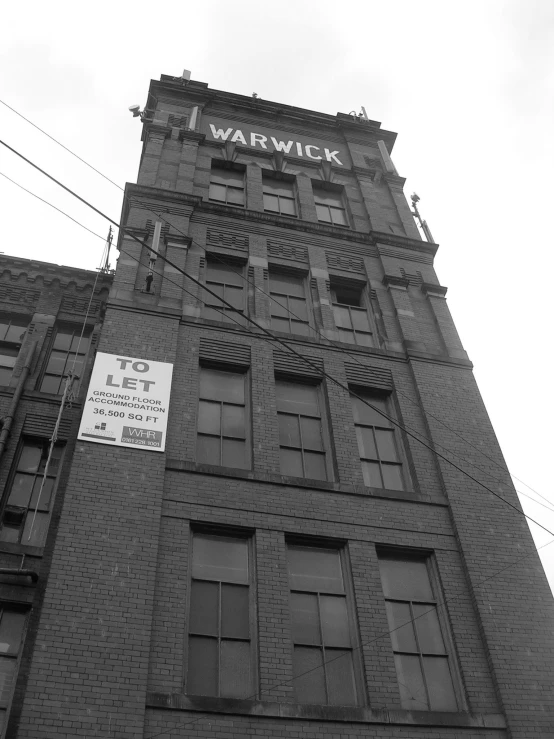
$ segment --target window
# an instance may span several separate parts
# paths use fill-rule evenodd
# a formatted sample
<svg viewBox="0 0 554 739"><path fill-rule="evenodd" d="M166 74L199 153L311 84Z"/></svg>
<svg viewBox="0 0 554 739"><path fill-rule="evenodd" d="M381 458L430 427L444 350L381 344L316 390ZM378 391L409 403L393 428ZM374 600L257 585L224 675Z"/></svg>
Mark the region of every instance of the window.
<svg viewBox="0 0 554 739"><path fill-rule="evenodd" d="M294 190L294 179L290 180L284 179L277 179L269 176L263 173L263 188L264 210L281 214L282 215L297 216L295 193Z"/></svg>
<svg viewBox="0 0 554 739"><path fill-rule="evenodd" d="M244 206L245 202L244 168L239 165L231 165L216 161L212 161L209 194L209 199L235 206Z"/></svg>
<svg viewBox="0 0 554 739"><path fill-rule="evenodd" d="M279 426L281 471L284 475L323 480L327 480L327 470L321 413L319 406L319 391L318 386L299 384L278 380L276 386L277 409Z"/></svg>
<svg viewBox="0 0 554 739"><path fill-rule="evenodd" d="M379 560L383 588L401 698L402 707L411 710L426 710L447 711L458 710L450 661L446 648L428 567L429 563L423 559L396 558L383 556Z"/></svg>
<svg viewBox="0 0 554 739"><path fill-rule="evenodd" d="M381 395L355 391L359 397L351 396L352 406L364 481L366 486L397 490L404 490L404 483L401 462L393 425L388 419L362 401L361 398L391 416L386 399Z"/></svg>
<svg viewBox="0 0 554 739"><path fill-rule="evenodd" d="M40 387L41 392L56 394L63 394L65 386L64 382L71 370L78 376L82 376L85 361L89 350L91 330L86 328L81 338L82 327L57 329Z"/></svg>
<svg viewBox="0 0 554 739"><path fill-rule="evenodd" d="M26 317L14 316L0 316L0 385L9 385L15 364L29 321Z"/></svg>
<svg viewBox="0 0 554 739"><path fill-rule="evenodd" d="M290 588L290 601L292 628L294 689L297 701L301 703L339 705L352 705L357 703L354 669L352 629L350 624L341 553L337 550L300 546L288 546L287 551Z"/></svg>
<svg viewBox="0 0 554 739"><path fill-rule="evenodd" d="M363 346L374 346L373 338L367 310L362 303L362 289L357 287L344 287L337 285L332 287L331 294L335 321L339 335L339 339L344 342L353 343Z"/></svg>
<svg viewBox="0 0 554 739"><path fill-rule="evenodd" d="M305 281L303 277L283 272L269 271L269 281L271 324L273 330L299 334L306 336L310 334L309 318L305 287Z"/></svg>
<svg viewBox="0 0 554 739"><path fill-rule="evenodd" d="M324 189L314 184L313 190L314 194L317 217L320 222L326 222L338 226L348 226L346 211L342 197L342 193L338 191Z"/></svg>
<svg viewBox="0 0 554 739"><path fill-rule="evenodd" d="M13 477L10 484L5 506L3 512L0 533L0 541L36 546L44 546L49 522L53 493L59 471L63 450L63 445L54 445L47 476L44 480L44 473L50 445L47 440L25 440L20 447Z"/></svg>
<svg viewBox="0 0 554 739"><path fill-rule="evenodd" d="M6 725L7 713L11 699L15 681L19 653L22 645L26 618L26 611L0 605L0 735L2 735Z"/></svg>
<svg viewBox="0 0 554 739"><path fill-rule="evenodd" d="M192 578L190 599L187 686L188 694L237 698L252 697L255 671L252 664L252 612L250 590L249 542L245 539L196 533L193 537L192 556Z"/></svg>
<svg viewBox="0 0 554 739"><path fill-rule="evenodd" d="M246 322L244 317L245 307L244 274L244 267L238 264L221 261L209 261L206 266L206 286L220 298L220 300L204 290L202 317L213 320L232 322L235 326L237 322L244 326ZM233 308L223 304L223 300L230 304Z"/></svg>
<svg viewBox="0 0 554 739"><path fill-rule="evenodd" d="M246 374L205 368L200 368L200 377L197 449L197 461L201 463L245 469L250 467L247 446L246 396L245 392Z"/></svg>

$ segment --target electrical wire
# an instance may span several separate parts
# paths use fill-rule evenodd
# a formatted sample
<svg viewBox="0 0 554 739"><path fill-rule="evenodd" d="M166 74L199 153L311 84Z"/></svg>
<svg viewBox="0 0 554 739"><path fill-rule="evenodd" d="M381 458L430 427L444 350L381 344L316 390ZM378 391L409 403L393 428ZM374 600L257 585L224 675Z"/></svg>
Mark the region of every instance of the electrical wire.
<svg viewBox="0 0 554 739"><path fill-rule="evenodd" d="M4 101L0 100L3 105L53 141L70 154L113 185L123 193L124 189L62 143L20 113ZM504 470L504 466L491 457L449 426L441 419L422 407L420 403L395 387L396 394L401 395L420 408L424 414L439 422L442 426L450 431L472 448L477 451L494 464L500 469ZM239 271L231 270L244 281L268 297L292 316L298 318L290 309L246 277ZM471 466L483 472L496 482L503 486L504 482L495 477L488 471L471 462L456 452L434 441L432 443L457 457ZM365 367L356 356L343 347L336 347L336 342L322 334L317 328L309 327L321 337L357 362L360 366ZM191 238L162 215L148 207L148 211L180 233L188 238ZM515 475L509 473L512 477L551 505L551 500L534 489ZM554 511L552 507L536 500L527 493L517 490L518 494L525 497L549 510ZM210 252L210 258L214 258L222 263L229 264L215 252ZM203 249L204 253L208 254L205 247L192 239L192 243ZM422 433L416 432L429 441L432 441Z"/></svg>
<svg viewBox="0 0 554 739"><path fill-rule="evenodd" d="M268 688L262 689L244 700L254 699L260 694L274 689L290 683L297 679L325 666L338 659L340 659L345 655L340 655L330 660L327 660L323 665L319 665L292 678L273 685ZM475 584L474 587L481 587L484 583L489 581L503 572L519 564L535 554L539 550L554 543L553 539L530 553L499 570ZM383 633L366 642L362 642L350 651L356 651L376 641L389 635L433 611L431 608L428 612L425 612L411 619L405 623L389 631ZM202 716L189 722L185 722L147 737L147 739L154 739L159 736L170 733L177 729L187 727L205 718ZM188 294L196 298L196 296L192 293L160 272L153 270L155 274L178 287ZM452 596L436 604L437 608L441 607L465 593L465 591L460 590L459 595ZM147 266L136 257L122 248L122 252L143 266ZM213 307L227 319L233 317L215 307ZM243 324L235 320L234 322L240 327L244 328ZM79 222L75 222L82 226ZM104 238L96 234L100 238ZM275 337L270 338L275 339Z"/></svg>

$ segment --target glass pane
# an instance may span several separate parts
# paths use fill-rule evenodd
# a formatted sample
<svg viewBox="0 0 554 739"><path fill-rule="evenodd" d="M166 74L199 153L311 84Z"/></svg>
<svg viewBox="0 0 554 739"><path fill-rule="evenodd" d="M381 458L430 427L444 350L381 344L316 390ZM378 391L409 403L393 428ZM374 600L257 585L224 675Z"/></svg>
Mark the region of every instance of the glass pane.
<svg viewBox="0 0 554 739"><path fill-rule="evenodd" d="M278 294L272 294L270 303L271 313L271 317L279 317L288 319L289 315L288 306L288 297L284 295Z"/></svg>
<svg viewBox="0 0 554 739"><path fill-rule="evenodd" d="M241 188L237 188L229 186L227 189L227 201L229 204L242 205L244 204L244 190Z"/></svg>
<svg viewBox="0 0 554 739"><path fill-rule="evenodd" d="M369 331L369 321L367 313L365 309L358 309L353 307L349 310L351 310L351 314L353 326L356 330L365 331Z"/></svg>
<svg viewBox="0 0 554 739"><path fill-rule="evenodd" d="M331 208L331 216L333 224L340 225L347 225L346 215L344 209L340 208Z"/></svg>
<svg viewBox="0 0 554 739"><path fill-rule="evenodd" d="M311 333L311 329L308 323L303 323L299 321L293 320L291 322L291 332L294 333L299 334L303 336L309 336Z"/></svg>
<svg viewBox="0 0 554 739"><path fill-rule="evenodd" d="M221 308L217 309L205 305L202 309L202 318L210 320L219 321L224 321L228 320Z"/></svg>
<svg viewBox="0 0 554 739"><path fill-rule="evenodd" d="M237 287L233 285L226 285L225 288L224 298L234 309L242 310L244 306L244 293L242 287Z"/></svg>
<svg viewBox="0 0 554 739"><path fill-rule="evenodd" d="M18 355L18 351L14 350L11 352L5 348L2 348L0 355L0 362L3 367L10 369L14 367Z"/></svg>
<svg viewBox="0 0 554 739"><path fill-rule="evenodd" d="M387 598L397 598L401 600L433 600L433 594L425 560L405 560L379 557L379 563L384 593Z"/></svg>
<svg viewBox="0 0 554 739"><path fill-rule="evenodd" d="M387 601L386 607L392 645L395 651L414 652L418 652L410 608L408 603L402 603Z"/></svg>
<svg viewBox="0 0 554 739"><path fill-rule="evenodd" d="M297 384L281 381L276 381L276 387L277 409L280 411L296 413L308 416L315 416L319 417L318 396L318 391L316 386L310 385Z"/></svg>
<svg viewBox="0 0 554 739"><path fill-rule="evenodd" d="M362 395L358 398L351 395L351 398L355 422L365 425L390 426L390 422L386 418L371 407L363 402L362 398L375 407L387 414L386 403L384 399L369 395Z"/></svg>
<svg viewBox="0 0 554 739"><path fill-rule="evenodd" d="M293 657L293 672L294 678L293 683L296 699L299 703L316 704L326 704L325 680L323 667L322 650L318 648L302 647L295 647Z"/></svg>
<svg viewBox="0 0 554 739"><path fill-rule="evenodd" d="M414 604L413 606L415 627L417 631L420 651L424 653L445 654L446 651L442 637L440 624L436 607L430 604Z"/></svg>
<svg viewBox="0 0 554 739"><path fill-rule="evenodd" d="M317 596L303 593L297 593L291 592L291 602L292 639L295 644L302 644L321 645L321 638L319 624Z"/></svg>
<svg viewBox="0 0 554 739"><path fill-rule="evenodd" d="M13 483L11 491L8 500L9 505L21 506L26 508L29 504L31 493L35 479L35 475L20 474L16 474Z"/></svg>
<svg viewBox="0 0 554 739"><path fill-rule="evenodd" d="M203 695L218 696L218 643L216 639L201 637L190 637L189 641L188 662L187 693L194 695Z"/></svg>
<svg viewBox="0 0 554 739"><path fill-rule="evenodd" d="M6 542L13 543L17 543L19 540L20 531L20 527L9 526L4 524L0 532L0 540Z"/></svg>
<svg viewBox="0 0 554 739"><path fill-rule="evenodd" d="M394 438L394 431L376 429L375 433L376 435L377 447L379 454L379 458L384 461L397 462L398 460Z"/></svg>
<svg viewBox="0 0 554 739"><path fill-rule="evenodd" d="M82 337L80 331L75 334L72 340L71 345L71 351L83 355L87 354L89 349L90 339L87 335L87 329Z"/></svg>
<svg viewBox="0 0 554 739"><path fill-rule="evenodd" d="M244 181L244 173L245 172L231 169L219 169L214 168L212 171L212 179L220 182L237 186L242 186Z"/></svg>
<svg viewBox="0 0 554 739"><path fill-rule="evenodd" d="M404 486L401 471L401 465L382 464L382 471L384 482L384 488L391 490L403 490Z"/></svg>
<svg viewBox="0 0 554 739"><path fill-rule="evenodd" d="M210 288L214 290L211 283L225 283L229 285L239 285L242 289L243 274L243 270L242 266L234 264L228 264L219 259L216 261L210 261L207 263L206 280L210 284ZM224 294L219 290L215 290L221 297Z"/></svg>
<svg viewBox="0 0 554 739"><path fill-rule="evenodd" d="M401 703L403 708L410 710L428 710L429 707L421 670L419 657L406 655L401 655L395 654L395 662L400 691Z"/></svg>
<svg viewBox="0 0 554 739"><path fill-rule="evenodd" d="M294 199L284 197L280 197L280 209L282 214L291 215L296 215L296 207Z"/></svg>
<svg viewBox="0 0 554 739"><path fill-rule="evenodd" d="M309 452L305 452L304 455L305 477L310 479L321 480L327 480L326 459L325 454Z"/></svg>
<svg viewBox="0 0 554 739"><path fill-rule="evenodd" d="M243 406L225 405L223 407L223 435L245 439L245 409Z"/></svg>
<svg viewBox="0 0 554 739"><path fill-rule="evenodd" d="M0 385L6 386L10 383L12 375L12 369L8 367L0 367Z"/></svg>
<svg viewBox="0 0 554 739"><path fill-rule="evenodd" d="M248 639L250 635L249 614L249 588L244 586L236 585L222 584L221 623L221 637L227 637Z"/></svg>
<svg viewBox="0 0 554 739"><path fill-rule="evenodd" d="M279 426L279 443L284 446L288 446L300 448L301 446L299 427L299 418L295 415L288 415L280 413L278 416Z"/></svg>
<svg viewBox="0 0 554 739"><path fill-rule="evenodd" d="M10 700L14 676L17 663L16 659L9 659L0 657L0 703L5 705Z"/></svg>
<svg viewBox="0 0 554 739"><path fill-rule="evenodd" d="M364 484L369 487L375 487L382 488L383 485L381 477L379 464L370 462L362 461L362 469Z"/></svg>
<svg viewBox="0 0 554 739"><path fill-rule="evenodd" d="M372 347L374 346L373 338L371 334L367 333L357 333L355 337L356 343L361 346Z"/></svg>
<svg viewBox="0 0 554 739"><path fill-rule="evenodd" d="M264 193L263 197L264 203L264 209L276 212L279 212L279 199L274 195Z"/></svg>
<svg viewBox="0 0 554 739"><path fill-rule="evenodd" d="M49 513L36 512L36 517L34 511L30 510L29 511L26 518L25 525L21 541L22 544L34 546L43 546L45 541L49 522Z"/></svg>
<svg viewBox="0 0 554 739"><path fill-rule="evenodd" d="M66 352L52 351L49 358L46 371L51 374L56 374L60 375L64 372L68 356Z"/></svg>
<svg viewBox="0 0 554 739"><path fill-rule="evenodd" d="M367 459L377 459L376 448L374 438L373 429L365 427L357 426L356 431L360 456Z"/></svg>
<svg viewBox="0 0 554 739"><path fill-rule="evenodd" d="M226 186L218 184L211 182L209 189L209 199L221 201L225 202L226 198Z"/></svg>
<svg viewBox="0 0 554 739"><path fill-rule="evenodd" d="M324 643L326 647L351 647L351 642L347 610L345 597L320 595L321 623Z"/></svg>
<svg viewBox="0 0 554 739"><path fill-rule="evenodd" d="M5 710L0 708L0 736L1 736L5 726L6 716L7 715Z"/></svg>
<svg viewBox="0 0 554 739"><path fill-rule="evenodd" d="M45 393L58 394L61 382L61 378L57 376L51 376L45 375L42 381L40 390Z"/></svg>
<svg viewBox="0 0 554 739"><path fill-rule="evenodd" d="M198 435L197 440L196 458L198 463L202 464L221 465L220 452L221 442L219 437L214 437Z"/></svg>
<svg viewBox="0 0 554 739"><path fill-rule="evenodd" d="M269 285L271 293L278 293L284 295L297 296L295 297L305 298L304 281L303 277L277 272L269 272Z"/></svg>
<svg viewBox="0 0 554 739"><path fill-rule="evenodd" d="M66 332L62 331L58 331L55 338L53 346L54 350L55 349L61 350L65 352L69 351L73 337L73 331Z"/></svg>
<svg viewBox="0 0 554 739"><path fill-rule="evenodd" d="M339 340L346 343L356 343L354 332L343 329L339 329L338 332L339 336Z"/></svg>
<svg viewBox="0 0 554 739"><path fill-rule="evenodd" d="M220 404L201 400L199 403L198 430L201 433L206 433L219 436L221 428L220 421L221 408Z"/></svg>
<svg viewBox="0 0 554 739"><path fill-rule="evenodd" d="M272 330L290 333L291 327L288 319L283 318L279 318L271 317L271 326Z"/></svg>
<svg viewBox="0 0 554 739"><path fill-rule="evenodd" d="M49 476L45 479L43 487L42 484L44 477L40 476L35 479L33 488L33 492L29 508L34 509L38 507L38 510L47 511L49 510L52 493L54 485L55 479ZM41 485L42 487L42 493L41 490ZM39 498L39 493L40 495L40 501Z"/></svg>
<svg viewBox="0 0 554 739"><path fill-rule="evenodd" d="M348 308L338 307L340 306L334 306L333 310L335 319L336 327L341 328L352 329L352 324L350 318L350 314Z"/></svg>
<svg viewBox="0 0 554 739"><path fill-rule="evenodd" d="M225 582L248 583L248 545L246 540L206 535L195 535L193 541L193 562L192 575L196 578L219 580Z"/></svg>
<svg viewBox="0 0 554 739"><path fill-rule="evenodd" d="M457 710L457 703L447 657L424 657L423 662L430 699L431 709L438 711L453 711Z"/></svg>
<svg viewBox="0 0 554 739"><path fill-rule="evenodd" d="M320 205L316 203L315 208L316 206L316 212L318 220L324 222L330 222L331 220L330 212L328 207L324 205Z"/></svg>
<svg viewBox="0 0 554 739"><path fill-rule="evenodd" d="M353 664L351 651L346 651L334 649L326 649L325 654L327 681L329 696L329 704L334 705L353 705L357 703L355 685Z"/></svg>
<svg viewBox="0 0 554 739"><path fill-rule="evenodd" d="M250 654L250 643L242 641L221 641L220 696L232 698L245 698L252 697Z"/></svg>
<svg viewBox="0 0 554 739"><path fill-rule="evenodd" d="M5 336L4 340L7 342L21 343L25 335L26 330L26 326L17 325L12 323Z"/></svg>
<svg viewBox="0 0 554 739"><path fill-rule="evenodd" d="M324 447L323 447L321 423L320 419L303 417L300 419L302 434L302 444L305 449L318 450L323 451Z"/></svg>
<svg viewBox="0 0 554 739"><path fill-rule="evenodd" d="M25 613L4 610L0 626L0 652L3 653L17 654L22 638L26 615Z"/></svg>
<svg viewBox="0 0 554 739"><path fill-rule="evenodd" d="M238 404L244 404L244 392L245 376L242 374L202 368L200 375L200 397L206 399L218 400L237 403Z"/></svg>
<svg viewBox="0 0 554 739"><path fill-rule="evenodd" d="M209 582L193 580L191 584L191 597L190 606L189 629L189 633L208 635L216 637L219 635L219 584L215 582Z"/></svg>
<svg viewBox="0 0 554 739"><path fill-rule="evenodd" d="M222 466L240 469L249 469L249 462L247 456L246 442L237 440L224 439L222 443Z"/></svg>
<svg viewBox="0 0 554 739"><path fill-rule="evenodd" d="M292 317L298 320L304 321L308 321L308 315L307 306L306 302L304 298L289 297L289 306L290 310L293 315Z"/></svg>
<svg viewBox="0 0 554 739"><path fill-rule="evenodd" d="M290 546L287 548L288 568L291 588L297 590L305 590L317 592L338 593L344 593L340 555L339 551L319 548Z"/></svg>
<svg viewBox="0 0 554 739"><path fill-rule="evenodd" d="M304 473L302 463L302 457L301 453L290 449L282 448L280 450L280 468L281 474L289 476L303 477Z"/></svg>
<svg viewBox="0 0 554 739"><path fill-rule="evenodd" d="M340 193L317 188L314 191L314 196L317 203L323 203L329 205L339 206L342 205L342 201Z"/></svg>

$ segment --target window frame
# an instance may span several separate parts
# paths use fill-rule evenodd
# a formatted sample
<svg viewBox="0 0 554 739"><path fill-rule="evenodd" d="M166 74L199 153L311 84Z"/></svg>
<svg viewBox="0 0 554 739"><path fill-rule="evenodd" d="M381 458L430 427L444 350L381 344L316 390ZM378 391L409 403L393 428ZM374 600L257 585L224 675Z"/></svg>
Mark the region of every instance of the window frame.
<svg viewBox="0 0 554 739"><path fill-rule="evenodd" d="M239 529L233 527L214 525L200 525L189 526L188 546L189 558L187 584L185 633L184 648L183 691L187 696L204 698L234 700L250 700L259 699L259 670L257 592L256 550L255 530ZM195 536L205 536L220 537L224 539L241 539L247 541L249 602L250 662L251 691L248 696L241 698L231 698L227 696L199 695L195 693L189 693L189 677L188 673L190 648L189 642L191 633L189 629L191 617L193 570L193 549ZM218 693L220 690L219 652L218 654ZM221 622L219 622L218 645L221 641ZM225 581L207 580L207 582L219 582L221 591L221 584ZM221 600L218 606L221 613Z"/></svg>
<svg viewBox="0 0 554 739"><path fill-rule="evenodd" d="M246 208L246 169L245 165L212 158L210 168L210 178L208 190L208 199L210 202L223 204L232 207ZM218 170L221 171L230 171L242 174L243 187L239 187L222 182L213 182L214 171L216 174ZM212 184L225 187L225 200L212 197L211 192ZM242 203L229 202L229 188L242 192ZM221 179L225 179L223 175L220 175Z"/></svg>
<svg viewBox="0 0 554 739"><path fill-rule="evenodd" d="M339 341L350 344L367 348L369 347L373 348L378 346L376 329L373 319L371 302L369 296L369 287L367 283L360 283L352 281L347 283L331 276L330 281L330 290L331 302L336 330L339 336ZM337 291L341 290L356 291L359 297L359 306L355 306L348 304L338 302ZM346 329L338 326L335 308L348 309L352 329ZM353 308L361 313L364 313L367 319L368 331L363 331L355 328L351 310ZM348 331L353 334L354 341L345 341L340 334L341 330ZM357 341L357 332L361 335L369 335L370 339L370 344L361 343Z"/></svg>
<svg viewBox="0 0 554 739"><path fill-rule="evenodd" d="M221 255L213 256L216 252L207 252L205 264L203 270L204 274L203 285L217 293L213 286L222 286L223 297L219 300L226 300L232 304L226 297L226 288L236 289L240 286L242 297L242 309L231 310L225 305L208 304L208 300L215 301L214 296L203 290L202 302L200 316L203 320L218 321L237 328L246 326L248 313L248 292L245 272L247 266L245 262ZM222 282L218 280L208 280L210 266L217 268L224 266L229 267L232 271L237 273L238 283ZM205 315L206 308L216 311L216 317L210 317Z"/></svg>
<svg viewBox="0 0 554 739"><path fill-rule="evenodd" d="M0 313L0 323L7 325L6 335L0 339L0 375L3 370L9 370L9 378L6 383L0 382L0 386L8 387L10 385L16 363L24 340L30 325L32 317L26 314L8 313ZM7 340L6 337L12 327L12 323L13 319L19 319L27 322L18 341ZM16 326L23 328L18 322Z"/></svg>
<svg viewBox="0 0 554 739"><path fill-rule="evenodd" d="M312 189L317 220L319 223L323 223L338 228L350 228L351 226L348 211L346 195L344 186L340 185L332 185L329 183L317 180L312 180ZM338 203L339 200L341 205L330 205L327 203L318 201L318 193L330 193L335 195ZM332 210L342 211L345 223L334 223ZM329 215L329 220L320 219L318 211L318 206L322 208L327 208Z"/></svg>
<svg viewBox="0 0 554 739"><path fill-rule="evenodd" d="M250 367L211 362L201 359L198 368L198 387L195 446L195 460L198 460L198 436L206 436L212 438L218 438L214 435L199 431L200 407L201 402L219 403L221 409L225 405L244 407L245 431L244 443L246 467L229 467L221 463L213 466L224 467L229 469L251 471L253 462L252 437L252 424L251 383ZM206 398L201 398L201 374L203 370L208 370L243 376L244 385L244 406L240 406L240 404ZM240 440L239 437L231 437L223 435L223 424L220 422L220 438L219 457L222 462L223 456L223 442L225 438L232 440ZM207 462L196 462L200 464L211 465Z"/></svg>
<svg viewBox="0 0 554 739"><path fill-rule="evenodd" d="M40 471L40 462L44 459L46 463L50 442L47 438L21 435L20 439L12 461L6 485L2 493L2 498L0 522L0 532L4 529L6 512L12 509L20 509L21 520L17 541L10 541L6 539L0 539L0 543L18 546L28 546L42 548L46 545L56 496L61 476L67 445L64 440L55 444L55 448L60 450L58 466L55 475L49 473L46 479L52 479L52 485L47 512L48 516L44 537L44 541L40 544L27 542L23 538L28 517L34 515L35 511L42 513L46 511L31 507L36 479L42 479L43 475ZM28 476L33 475L34 479L29 495L29 500L26 506L21 506L9 503L9 501L17 474ZM30 447L41 444L44 456L41 455L37 472L30 472L18 469L26 445Z"/></svg>
<svg viewBox="0 0 554 739"><path fill-rule="evenodd" d="M295 218L299 218L298 195L296 177L291 175L290 178L282 174L279 176L275 173L268 172L267 170L262 170L262 196L264 207L264 212L271 213L282 216ZM268 189L273 185L279 187L279 183L286 183L291 185L291 195L290 197L273 192L266 192L266 185ZM295 213L286 213L281 211L281 198L292 201ZM270 195L277 198L279 209L275 210L266 207L265 195Z"/></svg>
<svg viewBox="0 0 554 739"><path fill-rule="evenodd" d="M406 441L401 428L391 422L389 426L376 426L372 424L362 424L356 422L354 414L354 405L353 401L358 400L357 395L371 403L372 399L384 402L386 411L390 417L396 421L398 417L395 400L393 392L366 387L361 387L349 382L349 394L359 459L365 487L381 489L399 493L408 492L412 489L412 481L410 473L410 468L405 445ZM384 483L384 476L382 470L382 464L400 467L400 478L404 487L399 489L369 485L365 482L364 467L363 462L378 463L381 478ZM376 427L378 430L393 431L393 442L398 462L393 462L380 459L375 432ZM377 458L363 457L357 430L359 428L372 428L374 442Z"/></svg>
<svg viewBox="0 0 554 739"><path fill-rule="evenodd" d="M8 726L15 690L17 683L19 670L29 624L30 608L28 604L13 602L2 600L0 603L0 624L5 611L18 613L24 615L24 620L19 647L16 654L11 654L8 652L1 652L0 659L7 659L15 661L15 665L9 698L6 701L5 707L0 704L0 712L4 712L5 720L3 726L0 724L0 736L3 737Z"/></svg>
<svg viewBox="0 0 554 739"><path fill-rule="evenodd" d="M275 377L275 389L278 383L285 383L294 385L311 387L316 390L317 396L323 452L313 449L307 449L308 452L320 454L324 460L326 475L325 480L303 476L292 475L284 473L280 463L280 474L287 477L296 477L307 480L317 480L323 482L331 482L335 480L334 458L331 440L331 432L329 424L327 400L322 381L315 381L311 378L305 378L300 376L277 373ZM307 416L287 411L279 411L276 398L277 431L280 436L279 415L293 416L297 418L317 418L313 416ZM279 453L282 448L300 451L303 471L305 471L304 446L296 447L289 445L282 445L279 438ZM302 444L301 429L301 424L299 420L300 440Z"/></svg>
<svg viewBox="0 0 554 739"><path fill-rule="evenodd" d="M41 392L54 397L58 397L63 395L64 387L64 380L67 375L48 372L48 367L54 351L62 351L55 348L55 343L57 338L60 333L72 331L73 335L71 344L76 337L80 337L83 326L78 324L63 323L61 324L56 324L52 333L46 353L42 363L42 369L37 382L36 388ZM82 365L82 370L79 376L82 383L87 370L87 363L91 350L94 331L94 326L87 323L85 326L82 338L88 340L87 352L71 353L71 347L67 350L64 366L64 372L72 361L73 357L83 356ZM59 377L58 392L54 393L47 390L42 389L46 376L51 377ZM75 365L79 364L76 360Z"/></svg>
<svg viewBox="0 0 554 739"><path fill-rule="evenodd" d="M268 287L267 292L270 299L269 309L270 319L270 329L273 331L278 331L284 334L300 337L312 337L314 330L314 321L310 298L311 294L309 279L309 274L279 266L270 263L268 267ZM285 277L301 280L303 290L306 309L307 320L305 321L295 317L298 313L290 308L290 298L299 300L298 296L288 293L278 293L271 290L271 277L273 272L279 278ZM280 328L274 328L272 325L272 318L277 318L281 320L287 320L289 325L289 331L284 331ZM288 316L272 316L272 304L275 304L286 310ZM301 333L291 330L291 327L297 324L305 325L307 328L307 333Z"/></svg>
<svg viewBox="0 0 554 739"><path fill-rule="evenodd" d="M406 603L410 603L410 615L414 621L411 603L417 603L434 606L440 629L440 635L444 644L445 654L418 652L421 673L423 677L429 709L406 708L402 706L403 710L427 712L437 711L448 713L464 712L468 710L458 654L453 637L435 553L431 550L421 549L414 550L406 547L391 547L378 545L376 549L381 587L381 592L385 606L388 601ZM433 599L429 600L412 600L386 596L380 566L380 560L388 560L416 562L421 562L425 564ZM438 708L432 708L421 655L436 656L446 656L451 678L456 707L452 709ZM414 655L417 653L403 650L395 650L391 638L391 653ZM399 694L400 688L398 673L395 665ZM417 628L413 629L418 640ZM389 626L388 614L385 614Z"/></svg>
<svg viewBox="0 0 554 739"><path fill-rule="evenodd" d="M347 621L351 643L350 651L352 660L353 676L355 692L354 701L346 706L327 702L323 704L313 703L302 703L298 705L323 705L333 707L356 708L367 705L367 690L364 666L360 648L362 646L357 619L357 612L354 587L348 547L348 542L320 537L315 538L291 535L285 538L285 555L287 559L287 583L289 612L292 626L291 594L295 592L299 593L316 594L319 605L321 593L325 595L325 591L313 591L292 587L288 565L288 551L290 547L337 552L339 556L343 583L344 596L346 604ZM321 610L318 609L319 623L325 680L326 693L328 698L327 678L325 664L331 661L325 662L325 647L321 630ZM295 644L291 628L290 638L291 656L292 664L294 660L294 650ZM311 644L300 644L304 646L320 646ZM331 646L327 649L339 649ZM295 678L292 682L294 691Z"/></svg>

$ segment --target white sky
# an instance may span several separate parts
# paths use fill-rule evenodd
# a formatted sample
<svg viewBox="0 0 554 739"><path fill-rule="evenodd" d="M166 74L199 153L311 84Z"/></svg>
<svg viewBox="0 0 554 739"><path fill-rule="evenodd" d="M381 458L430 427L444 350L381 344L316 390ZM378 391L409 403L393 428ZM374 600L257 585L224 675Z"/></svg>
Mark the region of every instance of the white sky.
<svg viewBox="0 0 554 739"><path fill-rule="evenodd" d="M32 1L4 6L0 31L0 97L121 185L137 178L141 125L126 109L133 103L144 104L150 79L191 69L193 78L216 88L334 114L365 107L369 117L399 134L393 157L399 173L407 178L406 195L416 190L421 197L420 208L440 246L435 265L463 342L475 366L475 374L511 471L527 484L516 481L517 489L535 498L546 496L551 511L522 496L524 511L554 532L554 495L550 465L554 403L549 377L552 352L547 325L552 315L551 279L554 266L549 242L550 179L554 164L554 5L546 0L467 0L463 3L428 0L317 0L174 2L156 5L143 0L89 3ZM0 177L4 253L92 269L99 265L103 243ZM83 166L0 104L0 137L116 219L120 220L121 192ZM0 171L52 202L104 237L107 223L0 147ZM554 589L554 544L540 551L551 585ZM554 539L531 523L537 547ZM495 485L483 472L470 470L487 484Z"/></svg>

